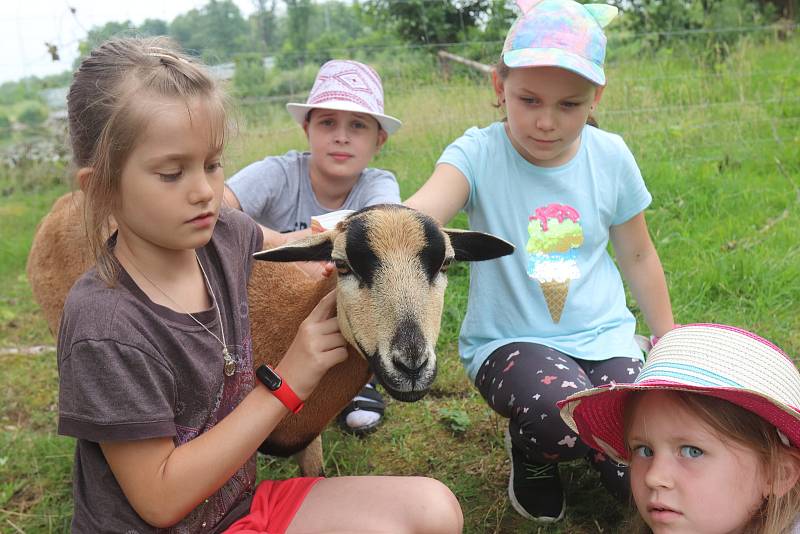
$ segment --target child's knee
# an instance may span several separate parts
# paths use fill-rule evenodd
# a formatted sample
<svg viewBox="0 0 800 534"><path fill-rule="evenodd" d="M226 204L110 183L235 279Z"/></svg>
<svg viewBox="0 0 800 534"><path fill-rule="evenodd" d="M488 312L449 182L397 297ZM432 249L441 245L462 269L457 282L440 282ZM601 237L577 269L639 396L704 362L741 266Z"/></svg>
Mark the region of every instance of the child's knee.
<svg viewBox="0 0 800 534"><path fill-rule="evenodd" d="M424 512L417 517L415 532L436 534L455 533L463 532L463 515L459 501L454 494L446 485L439 481L431 478L420 478L419 496Z"/></svg>

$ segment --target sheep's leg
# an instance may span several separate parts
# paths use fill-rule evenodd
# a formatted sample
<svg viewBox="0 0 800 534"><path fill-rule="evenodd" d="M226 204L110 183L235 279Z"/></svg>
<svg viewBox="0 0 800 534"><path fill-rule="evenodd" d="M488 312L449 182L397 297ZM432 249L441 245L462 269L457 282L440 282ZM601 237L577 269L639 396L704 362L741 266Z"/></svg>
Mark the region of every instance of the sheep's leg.
<svg viewBox="0 0 800 534"><path fill-rule="evenodd" d="M322 445L321 436L317 436L306 448L293 455L294 460L298 463L302 476L311 477L324 476Z"/></svg>

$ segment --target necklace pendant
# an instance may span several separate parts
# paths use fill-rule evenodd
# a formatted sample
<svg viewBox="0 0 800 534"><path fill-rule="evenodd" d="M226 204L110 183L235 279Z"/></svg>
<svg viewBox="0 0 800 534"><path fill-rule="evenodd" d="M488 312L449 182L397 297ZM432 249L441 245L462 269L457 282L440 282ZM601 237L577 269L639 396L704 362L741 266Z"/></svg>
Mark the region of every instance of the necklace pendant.
<svg viewBox="0 0 800 534"><path fill-rule="evenodd" d="M224 374L229 377L233 375L236 371L236 364L228 351L227 347L224 347L222 352L224 360Z"/></svg>

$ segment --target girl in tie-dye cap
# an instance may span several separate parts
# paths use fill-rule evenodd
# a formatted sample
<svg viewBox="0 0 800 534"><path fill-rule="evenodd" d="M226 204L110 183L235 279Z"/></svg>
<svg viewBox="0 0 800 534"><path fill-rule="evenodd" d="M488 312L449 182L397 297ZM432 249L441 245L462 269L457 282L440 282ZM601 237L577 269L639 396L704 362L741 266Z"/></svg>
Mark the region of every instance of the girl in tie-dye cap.
<svg viewBox="0 0 800 534"><path fill-rule="evenodd" d="M471 128L444 150L429 181L405 203L446 223L460 210L467 212L471 229L493 233L516 244L514 255L472 267L468 308L460 333L459 350L468 375L492 409L509 420L505 443L512 463L508 491L512 506L526 518L546 522L563 518L566 501L557 464L584 457L600 471L600 480L618 498L628 501L628 470L585 444L561 419L555 402L596 385L633 380L642 366L643 354L635 339L636 320L626 305L623 276L653 336L662 336L675 325L663 269L648 233L643 211L652 201L631 151L619 136L588 125L606 86L604 63L606 40L603 29L618 13L615 7L599 4L580 4L571 0L517 0L522 13L510 29L493 75L494 90L507 119L482 128ZM616 265L607 250L609 240L615 249Z"/></svg>

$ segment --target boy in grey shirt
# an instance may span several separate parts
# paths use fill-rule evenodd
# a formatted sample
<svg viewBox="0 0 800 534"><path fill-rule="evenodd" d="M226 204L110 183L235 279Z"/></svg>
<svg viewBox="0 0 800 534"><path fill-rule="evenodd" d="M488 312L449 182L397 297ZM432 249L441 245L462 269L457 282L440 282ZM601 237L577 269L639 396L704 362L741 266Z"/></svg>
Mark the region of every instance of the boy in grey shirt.
<svg viewBox="0 0 800 534"><path fill-rule="evenodd" d="M339 206L323 204L315 192L310 170L313 154L308 152L299 152L292 150L281 156L271 156L251 164L237 173L226 184L239 202L240 208L263 226L284 234L307 229L311 217L340 209L354 210L381 203L400 203L398 182L390 171L366 167L357 176L343 203ZM324 176L317 187L324 190L326 182Z"/></svg>
<svg viewBox="0 0 800 534"><path fill-rule="evenodd" d="M305 104L289 103L286 109L303 128L309 143L309 152L290 151L282 156L271 156L247 166L228 180L224 194L225 201L231 206L241 209L265 227L265 248L274 247L310 234L310 217L344 209L356 210L381 203L400 203L399 185L391 172L367 167L386 141L402 124L398 119L384 114L384 99L380 77L371 67L355 61L331 60L321 67ZM369 433L380 425L384 409L382 397L371 381L339 416L339 423L344 430L359 435Z"/></svg>

